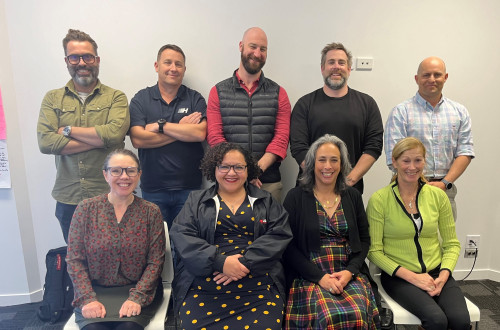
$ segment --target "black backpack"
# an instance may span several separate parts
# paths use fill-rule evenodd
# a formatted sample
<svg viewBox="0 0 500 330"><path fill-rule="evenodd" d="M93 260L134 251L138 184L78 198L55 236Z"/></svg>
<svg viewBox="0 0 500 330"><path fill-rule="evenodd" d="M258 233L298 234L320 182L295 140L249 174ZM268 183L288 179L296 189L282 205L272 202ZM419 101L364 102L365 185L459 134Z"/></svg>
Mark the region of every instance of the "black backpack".
<svg viewBox="0 0 500 330"><path fill-rule="evenodd" d="M67 251L67 247L63 247L49 250L46 256L46 266L47 270L45 278L43 301L37 313L39 318L43 321L53 323L57 322L64 314L70 315L73 311L73 307L71 305L74 295L72 282L67 271L67 265L65 259Z"/></svg>

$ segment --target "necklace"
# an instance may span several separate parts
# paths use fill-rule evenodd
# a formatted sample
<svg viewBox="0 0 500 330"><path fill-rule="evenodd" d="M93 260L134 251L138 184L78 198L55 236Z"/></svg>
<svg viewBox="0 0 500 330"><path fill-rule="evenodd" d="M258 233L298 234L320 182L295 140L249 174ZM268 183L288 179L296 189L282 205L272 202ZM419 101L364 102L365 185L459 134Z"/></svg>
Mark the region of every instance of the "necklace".
<svg viewBox="0 0 500 330"><path fill-rule="evenodd" d="M327 199L326 202L326 204L322 202L321 201L315 189L313 189L314 196L316 197L316 198L320 203L323 207L323 208L328 209L332 208L337 204L338 200L338 194L335 198L335 199L334 203L331 203L330 200Z"/></svg>
<svg viewBox="0 0 500 330"><path fill-rule="evenodd" d="M413 198L409 201L408 206L410 209L413 209L413 204L412 206Z"/></svg>
<svg viewBox="0 0 500 330"><path fill-rule="evenodd" d="M221 196L219 192L219 195L221 199L221 201L225 203L232 212L234 215L235 213L235 207L237 206L239 207L243 202L245 198L245 195L242 195L244 196L238 198L231 202Z"/></svg>
<svg viewBox="0 0 500 330"><path fill-rule="evenodd" d="M408 210L413 210L414 206L414 200L416 199L417 191L416 191L410 195L411 197L408 203L405 202L405 198L403 198L403 194L401 194L401 189L400 191L401 197L403 201L403 203L410 209ZM418 191L418 188L417 189Z"/></svg>

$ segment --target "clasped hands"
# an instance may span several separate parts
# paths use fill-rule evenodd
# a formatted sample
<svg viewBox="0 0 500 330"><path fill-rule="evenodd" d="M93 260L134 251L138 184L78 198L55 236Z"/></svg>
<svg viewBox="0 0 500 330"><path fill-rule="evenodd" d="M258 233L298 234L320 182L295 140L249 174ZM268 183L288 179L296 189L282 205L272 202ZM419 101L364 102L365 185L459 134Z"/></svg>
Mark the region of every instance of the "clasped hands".
<svg viewBox="0 0 500 330"><path fill-rule="evenodd" d="M250 272L247 267L244 266L238 259L244 256L240 254L228 256L225 260L223 267L223 273L217 272L213 273L214 277L213 280L218 284L228 285L230 283L241 279L249 274Z"/></svg>
<svg viewBox="0 0 500 330"><path fill-rule="evenodd" d="M322 278L318 283L323 289L329 291L334 294L341 294L344 288L347 284L352 279L352 275L350 271L344 270L345 271L335 272L331 274L325 274Z"/></svg>
<svg viewBox="0 0 500 330"><path fill-rule="evenodd" d="M94 301L87 304L82 307L82 314L84 318L104 318L106 314L106 310L103 304L98 301ZM119 314L120 318L125 317L138 316L141 312L141 305L127 299L122 305L120 309Z"/></svg>
<svg viewBox="0 0 500 330"><path fill-rule="evenodd" d="M439 276L435 279L431 277L428 273L415 274L414 279L412 284L425 291L431 296L439 296L443 287L447 280L449 275L448 271L442 271Z"/></svg>

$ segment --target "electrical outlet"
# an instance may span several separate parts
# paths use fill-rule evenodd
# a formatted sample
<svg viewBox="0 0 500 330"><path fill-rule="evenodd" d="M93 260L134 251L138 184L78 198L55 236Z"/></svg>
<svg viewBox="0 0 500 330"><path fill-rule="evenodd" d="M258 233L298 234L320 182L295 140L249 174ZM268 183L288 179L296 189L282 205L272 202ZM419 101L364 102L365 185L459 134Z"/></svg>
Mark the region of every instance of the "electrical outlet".
<svg viewBox="0 0 500 330"><path fill-rule="evenodd" d="M372 70L373 68L373 62L374 62L373 58L369 57L358 57L356 61L356 70Z"/></svg>
<svg viewBox="0 0 500 330"><path fill-rule="evenodd" d="M479 251L475 248L467 248L465 249L464 258L475 258L477 256L478 252Z"/></svg>
<svg viewBox="0 0 500 330"><path fill-rule="evenodd" d="M465 247L468 248L479 248L480 236L481 235L467 235L466 238L466 242Z"/></svg>

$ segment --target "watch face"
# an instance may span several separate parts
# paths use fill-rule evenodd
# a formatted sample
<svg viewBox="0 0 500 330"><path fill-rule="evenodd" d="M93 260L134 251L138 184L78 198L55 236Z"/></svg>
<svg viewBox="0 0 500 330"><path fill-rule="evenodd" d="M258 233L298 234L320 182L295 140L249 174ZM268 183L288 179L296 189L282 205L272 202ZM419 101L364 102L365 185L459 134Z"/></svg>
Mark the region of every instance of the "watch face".
<svg viewBox="0 0 500 330"><path fill-rule="evenodd" d="M162 119L164 118L160 119L157 121L159 125L164 125L166 123L166 119Z"/></svg>
<svg viewBox="0 0 500 330"><path fill-rule="evenodd" d="M450 182L443 179L443 180L440 181L444 183L446 189L448 190L452 188L453 184Z"/></svg>
<svg viewBox="0 0 500 330"><path fill-rule="evenodd" d="M65 136L69 136L71 131L71 127L69 126L65 126L67 127L64 127L63 131L63 135Z"/></svg>

